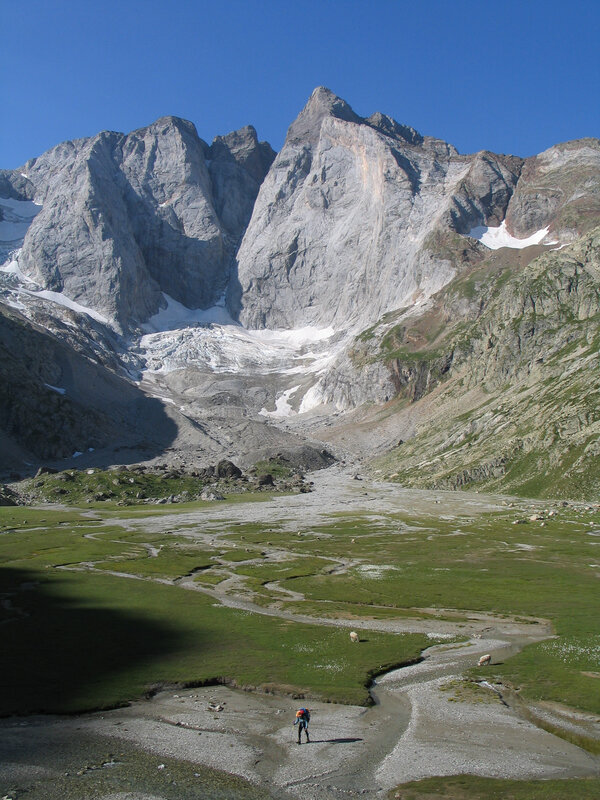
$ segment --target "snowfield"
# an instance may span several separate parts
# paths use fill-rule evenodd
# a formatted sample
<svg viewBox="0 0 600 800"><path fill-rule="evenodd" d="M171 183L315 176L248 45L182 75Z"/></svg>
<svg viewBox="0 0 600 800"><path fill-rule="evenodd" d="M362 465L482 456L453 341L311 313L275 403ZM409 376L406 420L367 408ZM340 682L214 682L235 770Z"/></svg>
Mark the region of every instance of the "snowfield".
<svg viewBox="0 0 600 800"><path fill-rule="evenodd" d="M490 249L494 250L506 247L516 249L521 249L542 243L549 233L549 228L547 227L536 232L525 239L518 239L510 234L507 229L505 220L499 227L493 227L479 226L471 230L468 235L470 238L474 238ZM556 244L556 242L548 242L545 244Z"/></svg>
<svg viewBox="0 0 600 800"><path fill-rule="evenodd" d="M64 293L60 293L47 290L34 291L26 289L21 289L22 293L30 295L34 297L41 298L79 313L85 314L105 325L110 326L110 321L104 316L95 310L76 302L67 297Z"/></svg>

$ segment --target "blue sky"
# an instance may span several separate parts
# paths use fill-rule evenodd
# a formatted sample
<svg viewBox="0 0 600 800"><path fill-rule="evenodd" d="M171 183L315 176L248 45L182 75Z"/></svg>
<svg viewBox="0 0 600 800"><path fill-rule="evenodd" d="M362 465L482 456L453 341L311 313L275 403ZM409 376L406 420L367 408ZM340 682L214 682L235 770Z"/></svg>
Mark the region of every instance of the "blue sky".
<svg viewBox="0 0 600 800"><path fill-rule="evenodd" d="M426 134L444 138L466 153L484 149L527 156L563 140L600 135L600 3L595 0L510 0L493 2L422 0L212 0L0 0L0 28L2 32L2 68L0 72L0 167L13 168L63 140L91 135L105 129L129 132L169 113L192 120L206 141L251 122L261 137L280 149L288 128L316 85L327 85L363 116L379 110Z"/></svg>

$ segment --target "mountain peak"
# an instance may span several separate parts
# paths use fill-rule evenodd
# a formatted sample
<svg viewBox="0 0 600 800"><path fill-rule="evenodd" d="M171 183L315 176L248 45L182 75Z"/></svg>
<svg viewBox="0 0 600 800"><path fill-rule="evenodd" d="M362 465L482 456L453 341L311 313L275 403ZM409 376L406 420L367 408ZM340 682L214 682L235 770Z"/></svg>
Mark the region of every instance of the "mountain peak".
<svg viewBox="0 0 600 800"><path fill-rule="evenodd" d="M142 135L147 132L153 135L167 135L176 132L180 135L185 136L191 136L192 138L199 139L196 127L192 122L176 116L171 115L167 115L157 119L156 121L133 132L135 134Z"/></svg>
<svg viewBox="0 0 600 800"><path fill-rule="evenodd" d="M423 136L413 128L399 123L391 117L380 112L376 112L365 120L366 124L386 135L396 138L400 138L411 144L421 144L423 141Z"/></svg>
<svg viewBox="0 0 600 800"><path fill-rule="evenodd" d="M323 120L326 116L332 116L349 122L362 123L363 119L355 113L349 104L326 87L320 86L315 89L304 108L289 129L287 138L289 142L302 139L314 139L317 134Z"/></svg>

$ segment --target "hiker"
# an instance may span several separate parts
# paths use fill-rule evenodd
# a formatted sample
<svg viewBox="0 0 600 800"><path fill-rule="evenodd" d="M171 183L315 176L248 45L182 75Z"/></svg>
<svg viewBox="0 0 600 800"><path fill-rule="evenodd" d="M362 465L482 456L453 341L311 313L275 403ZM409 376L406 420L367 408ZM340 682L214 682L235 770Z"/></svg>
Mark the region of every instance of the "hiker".
<svg viewBox="0 0 600 800"><path fill-rule="evenodd" d="M303 729L306 734L306 743L310 742L308 731L308 724L310 721L310 714L309 710L305 708L301 708L296 712L296 716L295 720L294 725L299 725L298 730L298 744L301 744L301 733Z"/></svg>

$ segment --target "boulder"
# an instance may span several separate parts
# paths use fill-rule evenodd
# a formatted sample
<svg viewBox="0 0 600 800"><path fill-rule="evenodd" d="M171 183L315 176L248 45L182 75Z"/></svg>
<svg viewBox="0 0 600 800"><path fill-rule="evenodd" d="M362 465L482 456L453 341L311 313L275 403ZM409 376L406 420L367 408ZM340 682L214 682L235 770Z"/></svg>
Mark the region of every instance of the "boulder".
<svg viewBox="0 0 600 800"><path fill-rule="evenodd" d="M217 465L215 469L215 473L218 478L231 479L240 478L242 475L242 471L232 462L228 460L222 460Z"/></svg>

